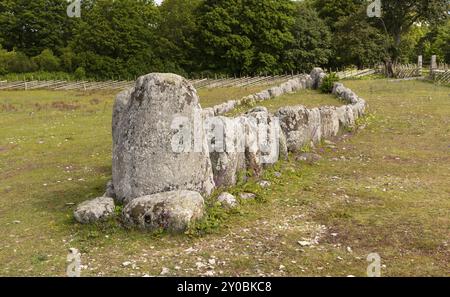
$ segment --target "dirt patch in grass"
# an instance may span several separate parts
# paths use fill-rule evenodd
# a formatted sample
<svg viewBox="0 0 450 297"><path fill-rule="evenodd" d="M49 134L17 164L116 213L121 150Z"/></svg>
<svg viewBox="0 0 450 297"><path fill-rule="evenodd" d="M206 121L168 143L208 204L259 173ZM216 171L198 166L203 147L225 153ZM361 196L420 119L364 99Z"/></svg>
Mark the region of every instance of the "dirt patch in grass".
<svg viewBox="0 0 450 297"><path fill-rule="evenodd" d="M81 106L77 103L69 103L62 101L56 101L58 102L53 102L51 105L51 107L60 111L71 111L79 109Z"/></svg>
<svg viewBox="0 0 450 297"><path fill-rule="evenodd" d="M9 145L0 146L0 153L4 153L12 150L18 146L15 144L11 144Z"/></svg>

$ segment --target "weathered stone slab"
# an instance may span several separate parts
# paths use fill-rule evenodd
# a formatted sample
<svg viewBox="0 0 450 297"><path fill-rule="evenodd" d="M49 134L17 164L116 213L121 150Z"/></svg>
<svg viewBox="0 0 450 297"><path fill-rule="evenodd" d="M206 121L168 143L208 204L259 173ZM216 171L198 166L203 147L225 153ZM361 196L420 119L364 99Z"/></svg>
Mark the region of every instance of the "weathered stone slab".
<svg viewBox="0 0 450 297"><path fill-rule="evenodd" d="M326 138L330 138L336 136L339 132L339 120L337 112L335 107L322 107L321 109L320 107L321 119L321 131L322 137Z"/></svg>
<svg viewBox="0 0 450 297"><path fill-rule="evenodd" d="M195 221L202 218L204 210L204 200L198 192L188 191L171 191L137 198L128 203L123 210L122 217L124 225L130 227L135 227L146 230L153 231L160 229L175 233L179 233L183 232Z"/></svg>
<svg viewBox="0 0 450 297"><path fill-rule="evenodd" d="M81 203L74 212L74 217L76 221L82 224L90 224L107 220L109 218L114 214L115 206L113 198L105 197L100 197L95 199Z"/></svg>
<svg viewBox="0 0 450 297"><path fill-rule="evenodd" d="M113 181L117 199L121 201L132 199L161 192L177 190L189 190L210 194L214 186L212 169L205 135L203 128L203 120L197 94L194 88L188 81L177 75L171 74L159 74L155 73L140 77L132 91L118 97L116 106L127 104L121 109L120 117L116 111L116 120L113 133L114 140L113 155Z"/></svg>
<svg viewBox="0 0 450 297"><path fill-rule="evenodd" d="M232 186L237 183L238 174L243 171L245 171L245 138L243 128L240 124L239 120L225 117L211 117L205 121L205 128L207 132L207 138L215 183L216 187L223 187Z"/></svg>

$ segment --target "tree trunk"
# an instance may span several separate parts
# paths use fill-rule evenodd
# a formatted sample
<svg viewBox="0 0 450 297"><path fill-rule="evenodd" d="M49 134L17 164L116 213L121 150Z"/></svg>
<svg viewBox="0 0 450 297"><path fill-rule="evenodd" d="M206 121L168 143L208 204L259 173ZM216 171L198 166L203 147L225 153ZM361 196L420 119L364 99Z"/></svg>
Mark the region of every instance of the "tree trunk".
<svg viewBox="0 0 450 297"><path fill-rule="evenodd" d="M387 60L386 62L385 60L385 72L388 78L393 78L394 76L393 64L391 60Z"/></svg>

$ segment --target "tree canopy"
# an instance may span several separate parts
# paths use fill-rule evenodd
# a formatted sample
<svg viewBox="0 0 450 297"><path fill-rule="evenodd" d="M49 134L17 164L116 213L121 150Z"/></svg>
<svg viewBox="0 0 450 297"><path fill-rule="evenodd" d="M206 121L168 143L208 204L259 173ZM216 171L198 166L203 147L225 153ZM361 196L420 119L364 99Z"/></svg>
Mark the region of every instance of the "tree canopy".
<svg viewBox="0 0 450 297"><path fill-rule="evenodd" d="M148 72L173 72L188 76L211 74L242 75L273 74L308 71L315 66L338 68L350 66L364 67L388 61L395 63L414 63L420 53L427 59L435 53L441 62L450 63L450 27L448 19L449 4L447 0L382 0L382 18L368 18L366 11L369 0L306 0L302 1L278 0L165 0L158 6L151 0L83 0L81 18L68 18L66 11L68 4L67 0L2 0L0 4L0 73L43 71L64 71L81 77L130 79Z"/></svg>

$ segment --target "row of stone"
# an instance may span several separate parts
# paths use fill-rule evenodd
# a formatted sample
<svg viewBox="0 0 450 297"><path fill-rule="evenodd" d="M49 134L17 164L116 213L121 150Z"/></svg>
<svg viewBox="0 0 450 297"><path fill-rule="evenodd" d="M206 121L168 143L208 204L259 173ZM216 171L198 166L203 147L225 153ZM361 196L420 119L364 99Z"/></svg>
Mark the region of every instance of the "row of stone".
<svg viewBox="0 0 450 297"><path fill-rule="evenodd" d="M268 89L248 96L246 96L239 100L230 100L214 107L205 109L205 114L219 116L227 113L242 105L253 105L259 102L272 99L287 94L293 93L303 89L311 89L318 88L326 75L321 68L314 68L310 75L304 75L296 77L285 82L280 85Z"/></svg>
<svg viewBox="0 0 450 297"><path fill-rule="evenodd" d="M75 219L81 223L90 223L110 217L114 212L115 207L113 198L120 204L126 205L121 213L125 226L138 226L148 229L162 228L166 230L177 232L186 229L190 222L199 218L203 214L204 202L202 195L209 196L214 188L230 186L236 184L240 172L253 171L254 175L260 175L265 165L274 163L281 158L287 158L288 151L298 151L306 144L336 135L341 128L353 126L356 118L364 113L366 102L341 84L335 84L332 92L350 104L338 108L326 107L315 109L307 109L302 106L280 108L275 115L271 115L265 108L256 108L237 118L230 118L215 116L216 112L205 113L201 108L195 89L185 80L178 76L167 74L153 74L139 78L134 88L118 95L114 108L113 121L113 182L109 183L105 197L95 199L81 204L75 212ZM205 116L200 119L201 129L196 128L201 140L200 151L179 154L171 149L173 132L172 119L175 114L189 117L199 112ZM277 89L268 90L269 97L283 92L292 92L305 87L319 87L324 75L323 71L315 69L309 77L288 81ZM218 151L211 147L217 126L224 132L225 150ZM226 148L243 141L243 150L235 151ZM262 135L257 123L266 124ZM267 149L263 150L257 144L263 142L267 144ZM239 126L244 133L234 133ZM213 121L216 125L204 125L209 121Z"/></svg>
<svg viewBox="0 0 450 297"><path fill-rule="evenodd" d="M222 152L211 152L210 156L213 168L214 181L217 187L225 187L235 185L241 172L252 172L252 176L259 176L262 172L264 166L275 163L280 159L286 159L288 152L299 152L307 145L319 143L323 139L327 139L337 136L339 132L345 129L354 127L356 119L364 114L366 107L366 102L349 89L345 88L342 84L336 83L334 93L350 104L339 107L324 107L309 109L302 106L290 106L281 108L272 116L266 108L258 107L237 118L216 117L215 122L223 123L218 125L225 134L225 147L231 146L235 143L243 142L246 144L245 151L238 152L226 150ZM247 124L249 118L255 118L256 122L271 123L266 126L267 132L262 135L268 139L260 140L260 128ZM260 150L254 144L266 141L268 150L264 152ZM239 125L244 125L245 135L237 134L233 132L239 129Z"/></svg>

